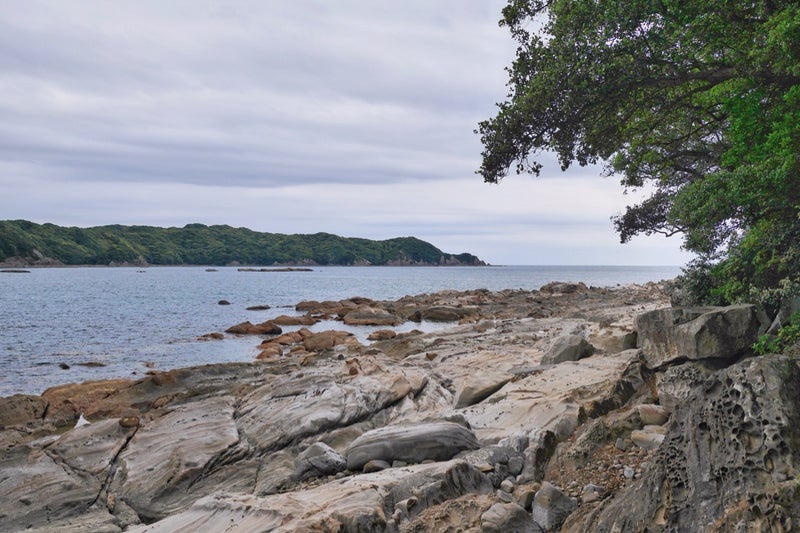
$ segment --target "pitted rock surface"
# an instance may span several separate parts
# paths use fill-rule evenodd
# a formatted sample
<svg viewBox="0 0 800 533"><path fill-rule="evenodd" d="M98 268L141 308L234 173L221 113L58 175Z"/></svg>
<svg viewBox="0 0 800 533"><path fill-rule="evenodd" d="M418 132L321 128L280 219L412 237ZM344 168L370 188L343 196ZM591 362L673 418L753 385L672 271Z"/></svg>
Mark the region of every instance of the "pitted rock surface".
<svg viewBox="0 0 800 533"><path fill-rule="evenodd" d="M658 451L656 459L640 480L607 505L599 508L581 526L573 525L573 531L739 531L746 523L748 531L793 531L800 515L800 492L796 481L800 465L800 386L800 369L795 361L785 356L773 355L746 360L712 375L688 402L680 406L674 413L668 434Z"/></svg>

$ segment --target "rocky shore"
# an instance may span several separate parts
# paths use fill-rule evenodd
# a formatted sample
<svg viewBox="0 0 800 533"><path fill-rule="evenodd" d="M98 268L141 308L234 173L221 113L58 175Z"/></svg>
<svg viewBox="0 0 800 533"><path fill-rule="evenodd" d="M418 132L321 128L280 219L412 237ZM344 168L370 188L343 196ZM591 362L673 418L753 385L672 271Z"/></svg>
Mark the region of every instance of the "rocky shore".
<svg viewBox="0 0 800 533"><path fill-rule="evenodd" d="M756 306L692 309L671 307L662 283L601 289L554 281L538 291L447 291L380 303L360 297L338 302L301 302L298 314L266 324L236 324L228 334L250 334L260 343L261 355L252 363L220 364L154 373L142 379L91 382L53 387L39 396L17 395L0 399L0 531L118 532L237 531L539 532L544 531L793 531L800 520L800 369L794 360L780 355L753 357L749 347L769 324ZM380 325L365 345L345 331L312 332L303 326L324 317L348 323ZM391 327L408 320L437 320L453 324L435 333L395 333Z"/></svg>

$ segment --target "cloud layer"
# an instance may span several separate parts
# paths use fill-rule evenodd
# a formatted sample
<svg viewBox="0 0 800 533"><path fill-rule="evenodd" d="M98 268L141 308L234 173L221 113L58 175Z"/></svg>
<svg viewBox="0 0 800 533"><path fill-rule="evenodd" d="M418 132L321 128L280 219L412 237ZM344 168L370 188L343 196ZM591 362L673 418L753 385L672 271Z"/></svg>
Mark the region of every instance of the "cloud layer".
<svg viewBox="0 0 800 533"><path fill-rule="evenodd" d="M328 232L372 238L417 235L450 252L470 251L493 263L602 263L673 264L684 261L675 241L641 241L625 248L617 245L608 219L627 203L615 181L599 179L597 169L580 169L562 177L555 164L544 179L510 178L500 186L484 185L476 174L481 148L473 129L504 98L505 68L513 56L513 41L497 23L504 2L497 0L285 2L191 0L182 2L85 0L81 2L0 0L0 218L22 218L68 225L225 223L276 232Z"/></svg>

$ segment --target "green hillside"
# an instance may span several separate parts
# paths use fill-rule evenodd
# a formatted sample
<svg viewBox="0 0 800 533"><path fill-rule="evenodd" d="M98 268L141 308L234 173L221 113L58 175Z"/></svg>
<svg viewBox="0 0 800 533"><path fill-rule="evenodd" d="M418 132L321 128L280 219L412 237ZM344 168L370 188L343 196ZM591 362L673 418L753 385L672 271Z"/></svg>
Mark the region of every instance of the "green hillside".
<svg viewBox="0 0 800 533"><path fill-rule="evenodd" d="M147 264L156 265L226 265L231 264L254 265L381 265L404 264L447 265L483 265L482 261L472 254L464 253L455 255L443 252L431 244L413 237L403 237L380 241L342 237L326 233L307 235L291 235L255 232L246 228L235 228L225 225L206 226L201 224L189 224L182 228L168 228L112 225L87 228L66 227L16 220L0 222L0 261L32 264L56 261L68 265Z"/></svg>

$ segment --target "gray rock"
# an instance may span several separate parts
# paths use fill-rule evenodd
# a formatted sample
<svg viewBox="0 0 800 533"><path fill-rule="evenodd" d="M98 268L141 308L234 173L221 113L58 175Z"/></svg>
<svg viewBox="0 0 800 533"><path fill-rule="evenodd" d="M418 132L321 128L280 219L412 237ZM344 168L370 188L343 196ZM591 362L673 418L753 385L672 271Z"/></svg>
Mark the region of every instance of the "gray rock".
<svg viewBox="0 0 800 533"><path fill-rule="evenodd" d="M308 447L299 455L295 461L295 469L293 475L294 479L301 481L314 477L320 477L335 474L346 469L346 461L342 455L326 444L321 442L317 442Z"/></svg>
<svg viewBox="0 0 800 533"><path fill-rule="evenodd" d="M544 529L549 531L558 530L564 521L577 507L577 501L567 496L559 489L550 483L545 481L535 495L531 511L533 519L536 523Z"/></svg>
<svg viewBox="0 0 800 533"><path fill-rule="evenodd" d="M751 347L760 334L764 332L767 326L765 314L756 305L736 305L725 307L684 308L667 308L651 311L638 316L636 321L639 334L639 341L645 362L649 368L655 369L680 359L700 360L713 358L718 359L732 360L751 352Z"/></svg>
<svg viewBox="0 0 800 533"><path fill-rule="evenodd" d="M233 398L228 396L210 398L189 403L176 407L173 411L140 427L119 457L119 464L111 488L144 519L160 518L173 511L188 506L201 495L193 492L202 488L197 483L217 458L239 441L239 435L233 419Z"/></svg>
<svg viewBox="0 0 800 533"><path fill-rule="evenodd" d="M482 533L544 533L542 529L521 506L512 502L507 503L496 503L481 515L481 529Z"/></svg>
<svg viewBox="0 0 800 533"><path fill-rule="evenodd" d="M638 447L645 450L654 450L658 448L666 437L660 433L642 430L635 430L631 432L631 441Z"/></svg>
<svg viewBox="0 0 800 533"><path fill-rule="evenodd" d="M458 386L455 397L454 406L457 410L480 402L487 398L499 390L507 383L511 380L512 376L507 374L497 374L489 372L480 372L462 381Z"/></svg>
<svg viewBox="0 0 800 533"><path fill-rule="evenodd" d="M555 364L567 361L575 361L590 356L594 353L595 349L583 336L575 334L558 336L552 343L547 351L542 357L541 364Z"/></svg>
<svg viewBox="0 0 800 533"><path fill-rule="evenodd" d="M377 472L388 469L392 467L387 461L375 459L367 462L362 468L364 473L368 473Z"/></svg>
<svg viewBox="0 0 800 533"><path fill-rule="evenodd" d="M351 470L359 470L368 462L374 459L378 459L389 462L399 460L411 463L417 463L427 460L441 461L449 459L461 451L480 448L478 442L472 431L461 425L451 422L432 422L412 425L389 426L367 432L352 442L347 450L347 467Z"/></svg>
<svg viewBox="0 0 800 533"><path fill-rule="evenodd" d="M554 432L547 430L535 432L530 438L530 444L524 453L525 462L522 473L520 475L523 481L528 482L534 481L538 482L543 479L546 467L548 462L555 452L558 441Z"/></svg>
<svg viewBox="0 0 800 533"><path fill-rule="evenodd" d="M795 480L800 472L800 449L794 443L800 442L800 371L797 362L785 356L772 355L744 360L711 376L689 401L673 413L669 431L655 458L639 479L620 492L611 503L579 525L571 524L578 531L692 531L703 525L714 524L715 531L748 531L793 531L800 512L800 497Z"/></svg>
<svg viewBox="0 0 800 533"><path fill-rule="evenodd" d="M641 404L637 406L638 414L643 424L648 425L663 425L669 418L671 410L663 406L652 404Z"/></svg>
<svg viewBox="0 0 800 533"><path fill-rule="evenodd" d="M513 493L514 489L514 484L511 480L507 479L502 481L500 485L500 489L508 493Z"/></svg>
<svg viewBox="0 0 800 533"><path fill-rule="evenodd" d="M661 377L657 379L657 386L658 396L660 404L666 408L673 410L682 404L686 402L705 381L709 373L697 363L688 362L681 365L668 367Z"/></svg>
<svg viewBox="0 0 800 533"><path fill-rule="evenodd" d="M52 523L76 517L91 506L101 488L100 480L92 476L81 478L70 475L64 465L59 463L41 451L31 449L26 446L17 446L1 451L0 458L0 531L20 531L29 528L46 527Z"/></svg>

